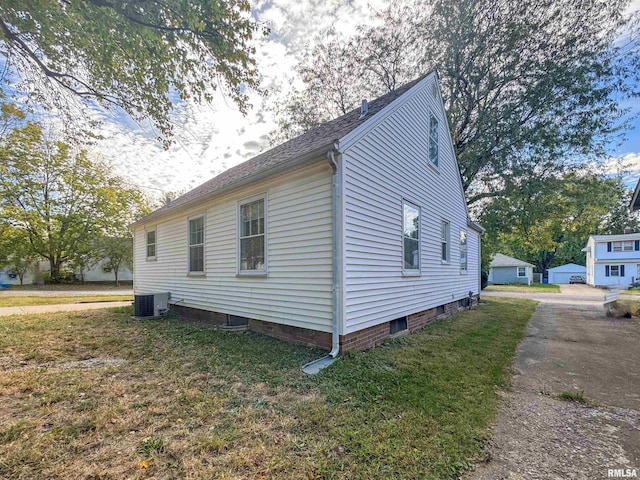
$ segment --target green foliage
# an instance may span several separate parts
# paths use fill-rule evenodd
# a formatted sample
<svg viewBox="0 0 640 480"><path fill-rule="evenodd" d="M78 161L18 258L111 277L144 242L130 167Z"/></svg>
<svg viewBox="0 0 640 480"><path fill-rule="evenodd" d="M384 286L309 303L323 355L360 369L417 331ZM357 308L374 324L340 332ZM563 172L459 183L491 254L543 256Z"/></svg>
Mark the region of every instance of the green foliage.
<svg viewBox="0 0 640 480"><path fill-rule="evenodd" d="M38 103L68 113L70 117L78 113L69 98L81 98L89 105L94 101L105 107L117 106L139 121L149 118L159 130L165 143L169 140L172 130L169 116L174 100L211 101L215 91L220 85L243 112L249 106L243 86L257 88L258 79L251 40L260 27L249 14L249 3L245 0L220 1L202 0L92 0L36 2L21 0L7 0L0 5L0 53L7 65L1 77L8 82L18 76L17 88L35 95Z"/></svg>
<svg viewBox="0 0 640 480"><path fill-rule="evenodd" d="M0 147L0 158L5 169L0 172L0 213L5 222L19 231L32 254L49 260L53 282L61 277L61 268L67 261L76 266L87 266L92 258L96 258L100 237L128 236L127 226L136 218L146 212L140 192L112 174L108 168L90 159L87 152L67 143L47 139L38 125L30 123L22 128L14 129Z"/></svg>
<svg viewBox="0 0 640 480"><path fill-rule="evenodd" d="M629 213L627 192L620 178L608 178L591 173L572 173L559 177L553 177L522 182L517 188L511 189L507 197L492 199L481 215L481 222L488 232L483 238L483 260L486 264L494 253L503 253L533 263L541 273L552 266L568 263L585 264L585 255L582 251L590 235L599 234L622 233L624 225L636 229L640 224L636 214Z"/></svg>
<svg viewBox="0 0 640 480"><path fill-rule="evenodd" d="M4 220L0 228L0 268L5 268L10 273L16 274L20 280L20 284L23 284L26 273L33 267L37 260L37 256L31 247L28 236L24 230L12 226Z"/></svg>
<svg viewBox="0 0 640 480"><path fill-rule="evenodd" d="M408 0L394 2L378 16L379 24L361 30L346 41L327 33L322 43L302 59L297 68L306 84L302 92L287 93L279 108L280 137L299 133L316 124L356 107L364 95L378 96L434 68L438 70L453 141L469 205L487 198L503 196L523 181L558 173L582 162L602 158L605 147L622 129L620 100L636 94L640 71L640 52L637 35L618 43L621 31L636 25L624 15L629 0L575 2L571 0L532 0L524 2L505 0ZM305 105L314 105L312 111L300 107Z"/></svg>
<svg viewBox="0 0 640 480"><path fill-rule="evenodd" d="M128 235L123 237L104 237L100 239L98 248L99 256L103 260L103 268L108 269L114 274L114 279L116 286L120 286L118 275L123 267L132 268L133 260L133 241L132 236Z"/></svg>

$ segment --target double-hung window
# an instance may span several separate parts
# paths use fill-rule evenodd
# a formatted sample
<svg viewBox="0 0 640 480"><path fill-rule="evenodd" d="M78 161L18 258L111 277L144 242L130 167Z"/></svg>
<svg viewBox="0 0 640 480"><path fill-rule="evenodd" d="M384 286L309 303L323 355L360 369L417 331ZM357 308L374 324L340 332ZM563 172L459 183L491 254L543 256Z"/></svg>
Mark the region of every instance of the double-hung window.
<svg viewBox="0 0 640 480"><path fill-rule="evenodd" d="M624 277L625 275L625 266L623 265L606 265L605 268L605 276L608 277Z"/></svg>
<svg viewBox="0 0 640 480"><path fill-rule="evenodd" d="M439 125L438 121L436 117L430 114L429 125L429 160L434 166L439 167L439 145L438 141L439 133Z"/></svg>
<svg viewBox="0 0 640 480"><path fill-rule="evenodd" d="M265 251L266 251L265 238L265 198L260 198L240 204L239 210L240 220L240 245L239 266L240 272L266 272Z"/></svg>
<svg viewBox="0 0 640 480"><path fill-rule="evenodd" d="M450 225L448 221L442 221L441 228L441 258L442 262L450 262Z"/></svg>
<svg viewBox="0 0 640 480"><path fill-rule="evenodd" d="M419 272L420 268L420 208L407 202L403 202L403 270L407 272Z"/></svg>
<svg viewBox="0 0 640 480"><path fill-rule="evenodd" d="M189 219L189 273L204 273L204 217L202 216Z"/></svg>
<svg viewBox="0 0 640 480"><path fill-rule="evenodd" d="M156 229L150 230L146 232L146 255L147 259L151 259L151 260L156 258Z"/></svg>
<svg viewBox="0 0 640 480"><path fill-rule="evenodd" d="M468 267L467 256L467 230L461 230L460 233L460 269L462 272L466 272Z"/></svg>
<svg viewBox="0 0 640 480"><path fill-rule="evenodd" d="M518 268L518 272L517 273L518 277L523 278L523 277L527 277L526 267L516 267Z"/></svg>

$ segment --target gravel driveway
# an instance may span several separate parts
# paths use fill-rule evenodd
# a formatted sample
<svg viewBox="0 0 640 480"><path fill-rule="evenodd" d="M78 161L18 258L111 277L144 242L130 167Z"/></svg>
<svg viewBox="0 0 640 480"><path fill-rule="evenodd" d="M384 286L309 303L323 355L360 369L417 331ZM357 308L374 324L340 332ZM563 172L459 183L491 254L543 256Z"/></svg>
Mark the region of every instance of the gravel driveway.
<svg viewBox="0 0 640 480"><path fill-rule="evenodd" d="M609 469L635 469L640 477L640 323L638 319L615 319L606 317L602 303L603 291L580 285L570 285L558 294L532 294L527 296L541 301L530 324L527 336L520 345L513 367L514 373L511 389L502 393L503 401L489 448L489 461L464 478L473 480L528 479L609 479ZM589 403L585 405L558 399L560 392L582 392ZM521 296L505 292L485 292L490 296Z"/></svg>

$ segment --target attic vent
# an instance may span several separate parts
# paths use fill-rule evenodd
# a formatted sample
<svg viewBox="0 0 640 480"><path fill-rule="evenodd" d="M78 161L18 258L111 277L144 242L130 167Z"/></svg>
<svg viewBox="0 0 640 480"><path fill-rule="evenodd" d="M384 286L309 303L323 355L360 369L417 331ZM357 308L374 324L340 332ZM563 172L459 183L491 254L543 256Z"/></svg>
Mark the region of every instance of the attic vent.
<svg viewBox="0 0 640 480"><path fill-rule="evenodd" d="M365 99L362 100L361 108L361 112L360 119L364 118L367 115L368 111L368 101Z"/></svg>
<svg viewBox="0 0 640 480"><path fill-rule="evenodd" d="M439 90L438 87L437 82L433 82L431 86L433 96L437 98L438 98L439 94Z"/></svg>

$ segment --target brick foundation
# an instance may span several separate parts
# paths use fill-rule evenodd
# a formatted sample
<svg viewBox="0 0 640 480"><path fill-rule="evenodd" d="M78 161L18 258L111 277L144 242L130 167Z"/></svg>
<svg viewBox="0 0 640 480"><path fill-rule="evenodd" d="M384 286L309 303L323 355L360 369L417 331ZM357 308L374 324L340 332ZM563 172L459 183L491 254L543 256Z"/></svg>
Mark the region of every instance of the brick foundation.
<svg viewBox="0 0 640 480"><path fill-rule="evenodd" d="M340 351L365 350L379 345L389 338L415 332L436 321L447 317L467 307L464 300L447 303L443 306L419 312L407 316L407 329L392 336L390 332L390 321L340 337ZM330 350L332 342L332 333L318 331L253 319L249 319L250 330L262 334L277 338L288 342L318 347ZM171 305L171 311L182 317L202 321L216 325L226 323L227 318L225 314L176 305ZM478 303L479 297L475 296L472 300L473 305ZM459 304L464 302L464 306Z"/></svg>

